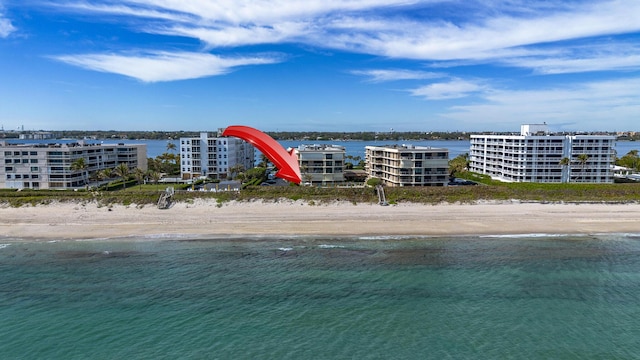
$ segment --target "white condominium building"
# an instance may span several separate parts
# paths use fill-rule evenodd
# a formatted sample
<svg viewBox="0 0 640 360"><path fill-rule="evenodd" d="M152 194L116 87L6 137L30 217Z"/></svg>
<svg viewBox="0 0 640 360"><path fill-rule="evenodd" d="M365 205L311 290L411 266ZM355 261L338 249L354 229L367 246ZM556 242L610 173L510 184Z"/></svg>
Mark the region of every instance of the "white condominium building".
<svg viewBox="0 0 640 360"><path fill-rule="evenodd" d="M298 157L299 164L304 183L308 182L312 184L330 185L344 182L345 150L344 146L330 145L299 145L298 148L294 149L295 153Z"/></svg>
<svg viewBox="0 0 640 360"><path fill-rule="evenodd" d="M147 171L147 157L146 144L91 144L81 141L76 143L62 144L55 143L49 144L10 144L5 141L0 141L0 188L27 189L68 189L79 188L90 185L90 179L100 170L116 168L120 163L125 163L132 170L136 168ZM79 159L83 159L86 167L84 170L72 170L72 165Z"/></svg>
<svg viewBox="0 0 640 360"><path fill-rule="evenodd" d="M471 135L470 158L470 171L489 175L495 179L508 182L544 182L555 183L570 182L593 183L613 183L613 174L611 167L614 161L614 153L615 137L603 135L551 135L545 123L533 125L522 125L520 135Z"/></svg>
<svg viewBox="0 0 640 360"><path fill-rule="evenodd" d="M218 179L224 179L230 177L234 166L240 164L246 169L253 168L255 163L255 148L250 144L240 139L232 137L210 137L207 132L202 132L199 137L187 138L180 138L180 161L181 175L183 179L190 179L203 176Z"/></svg>
<svg viewBox="0 0 640 360"><path fill-rule="evenodd" d="M391 146L366 146L366 170L369 176L380 178L385 185L390 186L445 186L448 181L448 149L406 145L393 145Z"/></svg>

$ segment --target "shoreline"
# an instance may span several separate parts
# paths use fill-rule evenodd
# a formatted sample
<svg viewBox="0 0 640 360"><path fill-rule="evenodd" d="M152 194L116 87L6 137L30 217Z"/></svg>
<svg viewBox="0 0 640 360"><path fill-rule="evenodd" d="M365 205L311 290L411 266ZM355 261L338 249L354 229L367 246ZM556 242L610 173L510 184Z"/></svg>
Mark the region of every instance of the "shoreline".
<svg viewBox="0 0 640 360"><path fill-rule="evenodd" d="M95 203L62 203L14 208L0 207L0 241L97 240L135 239L148 240L183 238L237 238L242 237L263 238L304 236L383 237L473 236L534 235L544 234L573 235L598 234L640 234L640 204L575 203L487 202L471 204L449 204L429 205L409 203L387 206L372 204L354 204L345 202L314 205L301 201L284 200L276 202L259 201L218 203L214 200L197 200L192 203L177 203L168 209L161 210L152 205L141 207L130 205L99 206Z"/></svg>

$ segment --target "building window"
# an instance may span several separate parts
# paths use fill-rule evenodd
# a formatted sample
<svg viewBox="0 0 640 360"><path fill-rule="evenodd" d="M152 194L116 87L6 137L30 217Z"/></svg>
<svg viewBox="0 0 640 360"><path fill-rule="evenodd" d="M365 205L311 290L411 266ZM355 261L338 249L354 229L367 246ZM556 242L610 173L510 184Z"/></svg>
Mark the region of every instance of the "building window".
<svg viewBox="0 0 640 360"><path fill-rule="evenodd" d="M31 150L30 155L35 156L37 155L37 152L36 151L32 151Z"/></svg>
<svg viewBox="0 0 640 360"><path fill-rule="evenodd" d="M12 163L12 159L5 159L5 164L11 164Z"/></svg>
<svg viewBox="0 0 640 360"><path fill-rule="evenodd" d="M5 170L6 172L13 171L13 167L5 167Z"/></svg>
<svg viewBox="0 0 640 360"><path fill-rule="evenodd" d="M38 159L32 159L31 158L30 163L34 164L32 163L38 163Z"/></svg>
<svg viewBox="0 0 640 360"><path fill-rule="evenodd" d="M31 171L33 172L37 172L39 171L39 167L31 167Z"/></svg>

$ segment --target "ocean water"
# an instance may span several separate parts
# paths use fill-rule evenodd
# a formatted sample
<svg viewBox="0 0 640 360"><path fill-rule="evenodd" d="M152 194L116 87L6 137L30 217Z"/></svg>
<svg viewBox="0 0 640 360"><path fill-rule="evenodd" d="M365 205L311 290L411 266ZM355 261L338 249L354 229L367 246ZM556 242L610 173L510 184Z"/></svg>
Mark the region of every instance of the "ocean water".
<svg viewBox="0 0 640 360"><path fill-rule="evenodd" d="M206 239L169 238L98 241L18 242L0 240L0 358L7 359L624 359L640 358L640 236L631 234L580 236L548 236L420 238L402 237L337 238L317 237Z"/></svg>

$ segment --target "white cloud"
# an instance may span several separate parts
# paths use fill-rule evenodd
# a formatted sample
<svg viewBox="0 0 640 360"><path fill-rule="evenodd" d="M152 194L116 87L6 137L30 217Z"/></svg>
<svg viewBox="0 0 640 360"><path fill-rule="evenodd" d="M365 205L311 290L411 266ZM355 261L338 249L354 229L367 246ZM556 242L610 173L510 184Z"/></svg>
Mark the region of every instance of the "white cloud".
<svg viewBox="0 0 640 360"><path fill-rule="evenodd" d="M289 41L294 37L304 33L307 25L303 23L284 22L270 26L256 26L252 25L244 26L229 26L218 28L210 28L186 26L176 26L169 28L158 27L147 29L151 33L196 38L206 43L208 48L227 47L271 43L277 43Z"/></svg>
<svg viewBox="0 0 640 360"><path fill-rule="evenodd" d="M502 91L492 91L484 94L485 102L478 104L455 106L441 116L471 124L511 124L513 128L523 123L537 123L545 121L550 124L579 124L578 128L585 130L601 130L604 124L615 122L630 129L636 127L640 110L640 78L594 82L577 84L570 87L560 87L540 90Z"/></svg>
<svg viewBox="0 0 640 360"><path fill-rule="evenodd" d="M272 1L230 0L207 1L203 0L129 0L120 5L90 5L86 3L65 4L66 8L172 21L156 27L148 26L144 31L197 38L213 47L273 43L295 39L300 42L319 46L400 58L431 60L449 60L499 58L528 53L534 50L518 48L537 44L589 37L640 31L640 2L617 0L574 4L571 8L561 3L555 7L520 4L519 12L503 15L505 11L495 4L494 15L473 13L456 23L437 17L411 20L406 16L386 16L384 11L374 11L386 8L405 11L407 16L415 7L429 9L430 4L448 1L366 0L310 0L306 1L276 0ZM478 6L471 1L466 10L474 10ZM501 5L510 11L514 7L507 2ZM466 11L461 2L459 12Z"/></svg>
<svg viewBox="0 0 640 360"><path fill-rule="evenodd" d="M101 5L91 4L84 2L72 2L64 4L67 9L71 8L81 11L127 15L134 15L151 18L163 18L180 14L191 16L200 20L200 24L226 23L231 24L257 24L264 25L286 21L316 18L335 12L366 11L377 8L409 5L419 3L442 2L442 0L423 1L417 0L310 0L303 1L291 0L275 0L267 1L245 0L192 0L188 1L178 0L122 0L120 5L112 5L108 3Z"/></svg>
<svg viewBox="0 0 640 360"><path fill-rule="evenodd" d="M568 48L556 56L552 57L524 57L511 59L507 59L503 61L507 65L534 69L537 73L544 74L556 74L615 70L635 70L640 69L640 47L627 43L617 43L604 46L593 46L572 48Z"/></svg>
<svg viewBox="0 0 640 360"><path fill-rule="evenodd" d="M392 58L431 61L436 65L446 62L480 63L493 61L503 65L532 68L544 74L601 70L605 71L634 68L632 63L637 62L638 53L624 54L612 52L606 56L595 54L576 57L566 52L566 41L611 35L637 33L640 29L640 1L616 0L601 0L564 2L493 1L489 2L448 0L278 0L267 1L247 0L121 0L117 3L101 0L90 2L72 0L63 4L49 3L59 11L74 11L98 20L105 14L122 17L132 29L140 32L170 36L188 37L201 41L207 50L251 45L292 43ZM444 5L451 13L439 10ZM585 55L590 46L585 44ZM455 17L448 17L455 10Z"/></svg>
<svg viewBox="0 0 640 360"><path fill-rule="evenodd" d="M410 93L414 96L423 97L428 100L440 100L462 98L481 91L486 90L486 87L477 83L460 79L453 79L448 82L435 83L427 85L411 90Z"/></svg>
<svg viewBox="0 0 640 360"><path fill-rule="evenodd" d="M104 54L68 55L55 57L57 60L87 69L96 71L120 74L146 82L153 82L183 80L224 74L229 72L235 67L251 65L270 64L280 61L274 57L247 57L225 58L209 54L181 52L183 53L154 52L136 55Z"/></svg>
<svg viewBox="0 0 640 360"><path fill-rule="evenodd" d="M12 25L11 21L3 16L2 12L0 12L0 38L5 38L7 37L17 29Z"/></svg>
<svg viewBox="0 0 640 360"><path fill-rule="evenodd" d="M332 46L398 58L433 60L487 59L520 56L537 51L533 48L521 48L533 45L612 34L636 32L640 29L640 2L606 1L596 5L589 5L571 9L562 8L554 12L535 13L524 16L503 15L476 19L471 16L463 23L455 23L445 20L425 21L356 17L342 17L331 24L334 29L344 30L336 39Z"/></svg>
<svg viewBox="0 0 640 360"><path fill-rule="evenodd" d="M352 74L367 77L369 82L382 82L404 80L415 80L439 78L446 76L443 74L431 72L397 69L374 69L372 70L357 70L351 71Z"/></svg>

